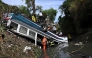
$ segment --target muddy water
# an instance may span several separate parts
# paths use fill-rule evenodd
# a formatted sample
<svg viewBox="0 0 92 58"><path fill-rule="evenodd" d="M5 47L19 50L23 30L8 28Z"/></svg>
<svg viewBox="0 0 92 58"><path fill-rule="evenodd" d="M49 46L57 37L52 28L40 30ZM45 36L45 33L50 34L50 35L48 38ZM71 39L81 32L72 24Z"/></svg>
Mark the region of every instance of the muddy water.
<svg viewBox="0 0 92 58"><path fill-rule="evenodd" d="M62 43L53 47L48 47L45 53L44 53L42 49L42 52L39 58L80 58L87 57L92 58L89 56L92 56L92 43L88 43L83 46L75 46L74 43ZM75 51L75 52L74 53L74 51Z"/></svg>

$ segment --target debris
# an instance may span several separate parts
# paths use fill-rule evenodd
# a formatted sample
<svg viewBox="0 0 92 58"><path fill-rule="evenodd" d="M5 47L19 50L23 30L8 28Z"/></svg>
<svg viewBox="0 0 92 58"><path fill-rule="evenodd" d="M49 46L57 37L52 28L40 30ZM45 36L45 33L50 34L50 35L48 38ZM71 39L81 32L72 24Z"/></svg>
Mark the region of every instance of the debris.
<svg viewBox="0 0 92 58"><path fill-rule="evenodd" d="M28 53L27 51L31 50L31 47L27 46L25 46L25 49L24 47L23 52Z"/></svg>
<svg viewBox="0 0 92 58"><path fill-rule="evenodd" d="M8 44L8 48L9 48L14 44L10 44L9 46Z"/></svg>
<svg viewBox="0 0 92 58"><path fill-rule="evenodd" d="M92 56L82 55L80 56L83 58L92 58Z"/></svg>
<svg viewBox="0 0 92 58"><path fill-rule="evenodd" d="M83 45L83 43L81 42L77 43L75 43L76 46Z"/></svg>
<svg viewBox="0 0 92 58"><path fill-rule="evenodd" d="M0 42L4 42L3 41L5 37L4 34L0 34Z"/></svg>

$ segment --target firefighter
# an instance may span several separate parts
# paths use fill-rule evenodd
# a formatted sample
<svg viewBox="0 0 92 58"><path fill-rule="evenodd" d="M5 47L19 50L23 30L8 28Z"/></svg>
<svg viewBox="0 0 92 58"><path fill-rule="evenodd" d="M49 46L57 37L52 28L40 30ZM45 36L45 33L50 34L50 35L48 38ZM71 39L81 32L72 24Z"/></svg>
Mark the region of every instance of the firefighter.
<svg viewBox="0 0 92 58"><path fill-rule="evenodd" d="M42 40L42 44L43 50L46 50L47 42L47 38L44 36Z"/></svg>

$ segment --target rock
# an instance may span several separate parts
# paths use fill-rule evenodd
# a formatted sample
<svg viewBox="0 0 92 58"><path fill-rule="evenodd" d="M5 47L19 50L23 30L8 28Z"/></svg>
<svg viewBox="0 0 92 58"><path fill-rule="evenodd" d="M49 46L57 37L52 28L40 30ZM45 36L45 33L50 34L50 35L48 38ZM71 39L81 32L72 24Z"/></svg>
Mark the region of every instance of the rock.
<svg viewBox="0 0 92 58"><path fill-rule="evenodd" d="M28 53L27 51L32 49L30 48L32 47L26 46L25 47L23 50L23 52Z"/></svg>
<svg viewBox="0 0 92 58"><path fill-rule="evenodd" d="M75 43L76 46L83 45L83 43L81 42L77 43Z"/></svg>

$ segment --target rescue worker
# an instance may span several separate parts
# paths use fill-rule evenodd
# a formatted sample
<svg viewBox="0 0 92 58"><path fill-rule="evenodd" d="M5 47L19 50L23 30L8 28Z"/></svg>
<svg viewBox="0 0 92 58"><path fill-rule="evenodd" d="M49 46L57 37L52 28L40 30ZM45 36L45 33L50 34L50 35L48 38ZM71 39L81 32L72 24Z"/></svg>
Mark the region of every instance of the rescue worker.
<svg viewBox="0 0 92 58"><path fill-rule="evenodd" d="M44 53L44 58L49 58L48 54L47 56L46 48L47 42L47 38L44 36L42 40L43 49Z"/></svg>
<svg viewBox="0 0 92 58"><path fill-rule="evenodd" d="M42 40L42 44L43 50L46 50L47 40L48 39L44 36Z"/></svg>
<svg viewBox="0 0 92 58"><path fill-rule="evenodd" d="M36 19L35 14L32 14L32 21L36 22Z"/></svg>
<svg viewBox="0 0 92 58"><path fill-rule="evenodd" d="M50 24L49 23L48 26L47 30L49 30L50 32L51 28Z"/></svg>
<svg viewBox="0 0 92 58"><path fill-rule="evenodd" d="M41 10L38 14L39 18L39 21L40 23L43 22L43 14Z"/></svg>
<svg viewBox="0 0 92 58"><path fill-rule="evenodd" d="M68 33L68 38L71 39L70 33L69 35Z"/></svg>
<svg viewBox="0 0 92 58"><path fill-rule="evenodd" d="M52 28L53 32L54 33L56 34L57 29L54 23Z"/></svg>
<svg viewBox="0 0 92 58"><path fill-rule="evenodd" d="M49 26L47 30L50 30L51 28Z"/></svg>

